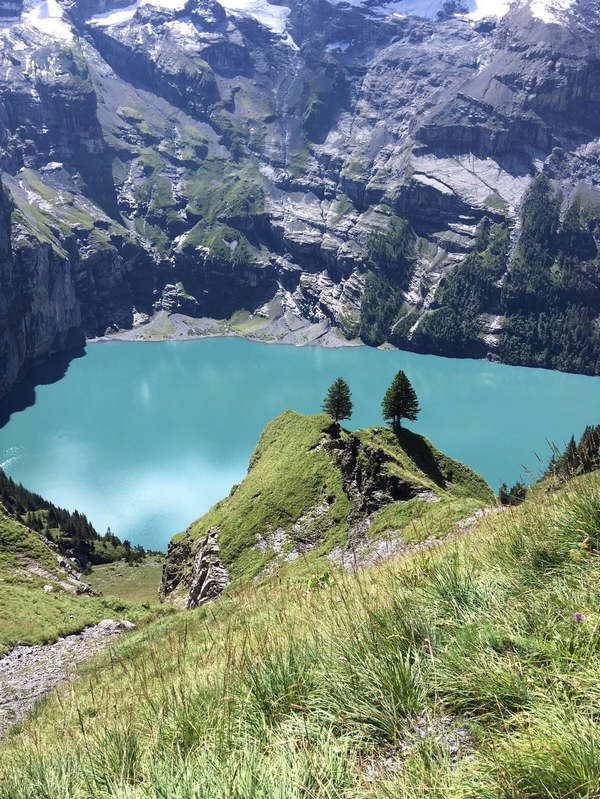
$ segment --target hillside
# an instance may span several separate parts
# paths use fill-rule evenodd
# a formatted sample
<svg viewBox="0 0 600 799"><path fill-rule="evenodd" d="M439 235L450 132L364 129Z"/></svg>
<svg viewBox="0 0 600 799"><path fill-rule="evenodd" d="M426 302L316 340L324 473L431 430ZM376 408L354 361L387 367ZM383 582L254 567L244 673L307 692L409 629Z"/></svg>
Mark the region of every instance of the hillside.
<svg viewBox="0 0 600 799"><path fill-rule="evenodd" d="M192 607L219 596L230 582L238 586L277 571L281 575L327 571L341 565L349 569L355 561L376 561L379 553L432 537L441 537L452 532L455 523L496 500L485 481L468 468L435 449L426 439L403 428L396 434L384 427L348 432L336 425L328 415L304 416L288 410L266 426L251 457L248 475L228 496L171 541L165 562L161 594L184 607Z"/></svg>
<svg viewBox="0 0 600 799"><path fill-rule="evenodd" d="M597 473L572 480L559 490L536 489L522 506L482 518L470 535L361 571L319 582L307 577L273 579L224 596L219 602L161 620L126 637L87 669L69 689L53 695L0 751L0 798L5 799L67 799L78 798L229 799L389 799L393 797L440 799L592 799L600 792L598 702L600 574L600 485Z"/></svg>
<svg viewBox="0 0 600 799"><path fill-rule="evenodd" d="M17 644L37 644L48 643L108 617L124 618L133 621L149 615L148 610L139 604L112 597L95 596L72 563L59 552L56 545L52 546L38 534L9 516L0 505L0 655Z"/></svg>
<svg viewBox="0 0 600 799"><path fill-rule="evenodd" d="M109 563L124 559L131 564L142 562L147 553L140 545L132 547L129 541L122 541L112 533L100 535L89 521L85 515L76 510L72 512L56 506L9 477L0 468L0 498L5 514L22 523L30 530L40 534L47 543L65 558L72 560L79 570L84 569L87 565Z"/></svg>

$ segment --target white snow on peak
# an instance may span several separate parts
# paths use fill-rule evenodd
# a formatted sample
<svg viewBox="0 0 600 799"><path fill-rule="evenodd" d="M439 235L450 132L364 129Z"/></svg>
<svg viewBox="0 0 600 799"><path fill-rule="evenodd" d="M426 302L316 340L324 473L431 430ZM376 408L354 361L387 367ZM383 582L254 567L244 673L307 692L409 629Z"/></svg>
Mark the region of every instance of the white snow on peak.
<svg viewBox="0 0 600 799"><path fill-rule="evenodd" d="M186 0L137 0L134 3L128 6L92 16L89 22L94 25L105 26L117 25L128 21L132 18L139 7L143 5L151 5L158 8L166 8L172 10L183 10Z"/></svg>
<svg viewBox="0 0 600 799"><path fill-rule="evenodd" d="M290 14L290 9L282 5L272 5L266 0L223 0L220 5L233 13L252 17L273 32L284 37L284 41L292 47L298 49L286 29L287 20ZM94 25L105 26L117 25L129 21L140 6L148 4L157 7L175 10L181 10L185 5L186 0L136 0L132 5L92 16L90 23Z"/></svg>
<svg viewBox="0 0 600 799"><path fill-rule="evenodd" d="M532 15L537 18L547 23L556 23L560 24L562 15L574 5L575 0L533 0L530 4Z"/></svg>
<svg viewBox="0 0 600 799"><path fill-rule="evenodd" d="M222 6L232 12L249 16L255 19L274 33L284 36L285 42L294 49L298 49L287 29L287 21L290 14L290 9L283 5L275 5L271 4L266 0L220 0Z"/></svg>
<svg viewBox="0 0 600 799"><path fill-rule="evenodd" d="M70 24L64 18L63 11L57 0L44 0L35 5L28 11L22 14L21 23L38 29L43 33L65 41L72 41L74 37Z"/></svg>
<svg viewBox="0 0 600 799"><path fill-rule="evenodd" d="M469 11L466 16L471 19L476 20L488 17L494 17L501 18L507 14L511 6L510 0L475 0L475 2L468 2Z"/></svg>
<svg viewBox="0 0 600 799"><path fill-rule="evenodd" d="M520 8L529 6L533 16L547 23L561 23L564 12L575 4L576 0L466 0L461 5L466 8L466 12L456 14L463 18L478 20L488 17L502 18L513 8ZM433 20L437 19L440 12L443 12L444 0L388 0L383 0L378 7L384 12L393 13L403 16L413 16ZM347 2L356 6L367 6L366 0L329 0L333 3Z"/></svg>
<svg viewBox="0 0 600 799"><path fill-rule="evenodd" d="M393 0L389 2L383 1L380 7L382 11L392 12L404 16L414 16L434 20L438 18L439 12L443 12L444 0ZM480 19L486 17L502 17L510 10L511 0L466 0L467 12L461 15L471 19ZM353 5L358 6L366 5L365 0L329 0L335 4L342 2L348 2Z"/></svg>

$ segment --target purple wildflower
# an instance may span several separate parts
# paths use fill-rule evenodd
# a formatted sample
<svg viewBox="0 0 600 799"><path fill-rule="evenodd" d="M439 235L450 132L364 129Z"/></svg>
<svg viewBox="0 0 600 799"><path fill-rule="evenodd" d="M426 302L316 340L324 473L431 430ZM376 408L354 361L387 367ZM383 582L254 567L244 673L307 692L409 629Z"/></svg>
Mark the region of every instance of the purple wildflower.
<svg viewBox="0 0 600 799"><path fill-rule="evenodd" d="M585 618L585 616L581 613L577 612L573 614L573 618L576 622L580 622L584 620Z"/></svg>

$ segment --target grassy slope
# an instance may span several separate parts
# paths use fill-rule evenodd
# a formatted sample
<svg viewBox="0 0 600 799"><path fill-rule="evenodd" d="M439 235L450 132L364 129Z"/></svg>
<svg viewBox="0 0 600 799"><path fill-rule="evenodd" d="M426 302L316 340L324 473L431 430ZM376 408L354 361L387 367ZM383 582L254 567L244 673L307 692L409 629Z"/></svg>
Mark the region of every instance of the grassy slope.
<svg viewBox="0 0 600 799"><path fill-rule="evenodd" d="M162 572L162 563L154 556L148 556L145 561L138 565L129 566L123 561L94 566L91 574L85 576L84 578L94 591L106 595L140 603L155 604L158 600L158 589Z"/></svg>
<svg viewBox="0 0 600 799"><path fill-rule="evenodd" d="M80 630L84 627L108 617L127 618L135 622L148 613L138 605L115 598L105 597L76 596L64 590L50 579L30 572L17 556L23 556L34 561L47 571L60 579L65 579L58 566L56 555L42 540L39 536L3 513L0 508L0 653L19 643L34 644L51 642L64 635ZM53 584L53 592L47 595L43 589L45 584Z"/></svg>
<svg viewBox="0 0 600 799"><path fill-rule="evenodd" d="M118 799L341 799L405 797L485 799L592 799L600 794L599 746L600 594L600 479L594 475L574 480L563 492L538 492L521 507L483 518L470 536L356 575L338 578L333 587L310 590L307 581L279 581L230 596L215 605L164 619L118 642L61 697L55 697L0 751L0 795L1 799L114 797Z"/></svg>
<svg viewBox="0 0 600 799"><path fill-rule="evenodd" d="M248 579L258 572L274 556L272 551L263 555L254 548L257 536L280 527L287 530L314 505L326 499L330 502L326 516L319 523L319 532L324 541L309 559L309 565L315 568L315 559L322 558L334 547L345 543L348 527L347 517L351 506L343 487L340 470L334 466L332 455L318 444L328 438L323 431L332 421L328 414L305 416L287 410L266 426L251 457L248 475L240 485L188 529L193 539L202 536L214 525L220 529L221 556L233 579ZM381 449L387 454L389 471L431 489L443 501L430 504L422 500L395 503L382 511L374 521L373 531L376 536L392 529L407 528L406 537L413 540L449 533L454 522L486 504L494 503L493 493L482 479L468 468L442 454L423 438L404 429L398 440L392 432L383 428L374 428L356 432L363 446ZM440 488L434 478L442 473L449 479L446 488ZM351 435L344 432L343 437L347 442ZM183 538L184 532L173 540Z"/></svg>

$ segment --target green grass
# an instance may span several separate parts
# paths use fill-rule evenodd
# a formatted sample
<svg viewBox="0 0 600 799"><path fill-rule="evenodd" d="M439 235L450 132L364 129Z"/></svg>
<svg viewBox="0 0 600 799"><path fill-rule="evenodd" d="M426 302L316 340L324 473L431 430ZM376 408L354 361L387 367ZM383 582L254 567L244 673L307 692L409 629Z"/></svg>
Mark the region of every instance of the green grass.
<svg viewBox="0 0 600 799"><path fill-rule="evenodd" d="M317 502L328 496L334 498L323 524L323 530L332 547L342 539L350 504L344 492L339 472L332 468L330 456L323 450L314 450L323 436L322 429L330 420L327 415L301 416L288 410L268 425L262 433L250 462L249 474L230 496L218 503L204 516L191 526L190 533L193 538L201 536L212 526L217 526L221 532L219 540L223 562L230 568L233 578L249 579L268 561L269 555L263 556L255 549L256 535L281 526L287 529Z"/></svg>
<svg viewBox="0 0 600 799"><path fill-rule="evenodd" d="M43 184L34 171L26 168L22 170L21 175L24 180L32 190L45 200L52 203L58 198L57 192L49 187Z"/></svg>
<svg viewBox="0 0 600 799"><path fill-rule="evenodd" d="M201 246L209 248L212 259L224 261L234 266L243 266L253 259L252 249L245 235L225 224L221 224L206 226L203 220L197 224L186 236L185 245L196 247ZM232 250L230 245L234 245Z"/></svg>
<svg viewBox="0 0 600 799"><path fill-rule="evenodd" d="M341 471L330 448L322 446L331 439L324 431L333 421L327 414L305 416L287 410L266 426L251 457L248 475L229 495L173 540L179 541L189 534L193 539L203 537L211 527L218 527L221 559L228 569L232 580L246 582L262 570L275 556L271 549L262 555L255 547L258 536L268 537L269 532L280 528L287 532L289 550L295 546L299 536L302 543L312 542L313 548L309 555L284 566L284 574L327 569L329 562L326 557L332 549L346 543L351 502L344 488ZM375 516L373 530L376 537L390 530L404 531L412 541L443 536L452 531L455 522L482 506L495 503L494 495L485 482L469 469L439 452L425 438L401 429L399 436L385 428L374 428L350 434L343 431L341 439L346 447L355 435L360 452L359 463L366 480L377 468L429 490L440 502L394 503ZM294 531L293 525L319 504L327 510L310 524L303 524L300 531ZM379 459L386 460L382 467Z"/></svg>
<svg viewBox="0 0 600 799"><path fill-rule="evenodd" d="M334 223L339 222L343 216L355 210L352 202L345 194L341 193L337 195L335 202L332 205L331 211L333 215L333 219Z"/></svg>
<svg viewBox="0 0 600 799"><path fill-rule="evenodd" d="M52 642L61 636L79 631L84 627L108 617L126 618L136 622L150 615L147 608L143 608L134 596L124 598L137 601L125 601L117 597L107 598L71 594L48 576L41 576L27 569L25 558L60 580L64 580L65 576L58 566L56 553L46 545L41 537L0 511L0 654L18 644L40 644ZM48 594L44 592L44 585L52 585L53 591Z"/></svg>
<svg viewBox="0 0 600 799"><path fill-rule="evenodd" d="M147 604L156 604L158 600L158 589L162 572L162 562L151 556L139 565L130 566L124 561L94 566L91 573L84 578L96 593L101 593L105 596L117 597L125 600Z"/></svg>
<svg viewBox="0 0 600 799"><path fill-rule="evenodd" d="M290 173L294 178L298 178L303 175L311 157L311 155L306 145L301 146L303 147L291 149L287 155L287 163Z"/></svg>
<svg viewBox="0 0 600 799"><path fill-rule="evenodd" d="M32 577L20 580L4 578L0 585L0 655L18 644L34 645L52 643L60 637L80 631L85 627L106 618L126 619L137 622L149 616L148 610L135 603L112 597L100 597L78 596L68 593L55 585L52 594L44 593L43 586L50 581Z"/></svg>
<svg viewBox="0 0 600 799"><path fill-rule="evenodd" d="M369 571L319 582L278 578L226 597L214 605L163 619L120 640L87 667L68 691L53 695L0 751L0 799L48 798L183 799L344 799L417 797L443 799L594 799L600 794L600 724L597 711L600 698L600 558L596 547L600 528L600 479L594 475L572 481L562 492L535 492L523 505L482 519L473 534L425 553L400 558ZM253 469L269 454L264 447Z"/></svg>
<svg viewBox="0 0 600 799"><path fill-rule="evenodd" d="M260 214L264 211L265 190L264 181L253 159L246 159L244 163L224 162L215 158L208 158L199 165L197 169L189 173L185 188L187 195L190 199L190 210L202 216L202 227L208 226L222 219Z"/></svg>
<svg viewBox="0 0 600 799"><path fill-rule="evenodd" d="M484 204L489 207L500 212L504 212L508 210L508 203L499 195L495 192L493 192L484 200Z"/></svg>

